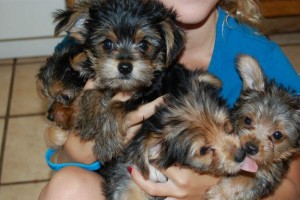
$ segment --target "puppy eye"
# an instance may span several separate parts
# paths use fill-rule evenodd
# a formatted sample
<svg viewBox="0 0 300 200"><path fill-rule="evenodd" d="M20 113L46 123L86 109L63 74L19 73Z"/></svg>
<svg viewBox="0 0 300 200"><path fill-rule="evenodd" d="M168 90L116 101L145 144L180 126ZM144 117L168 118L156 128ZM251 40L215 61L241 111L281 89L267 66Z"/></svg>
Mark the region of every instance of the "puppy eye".
<svg viewBox="0 0 300 200"><path fill-rule="evenodd" d="M103 48L108 51L112 50L114 45L113 46L113 42L109 39L107 39L103 41Z"/></svg>
<svg viewBox="0 0 300 200"><path fill-rule="evenodd" d="M143 40L139 43L139 48L144 51L146 51L148 49L149 45L147 41Z"/></svg>
<svg viewBox="0 0 300 200"><path fill-rule="evenodd" d="M57 97L57 101L59 102L63 102L61 103L65 102L65 103L70 101L71 100L71 96L70 95L62 94L58 96Z"/></svg>
<svg viewBox="0 0 300 200"><path fill-rule="evenodd" d="M252 124L252 120L248 117L246 117L244 121L246 125L251 125Z"/></svg>
<svg viewBox="0 0 300 200"><path fill-rule="evenodd" d="M277 140L280 140L283 136L281 132L279 131L277 131L273 133L273 137Z"/></svg>
<svg viewBox="0 0 300 200"><path fill-rule="evenodd" d="M205 146L201 148L200 151L200 155L203 155L207 154L210 148L210 147Z"/></svg>

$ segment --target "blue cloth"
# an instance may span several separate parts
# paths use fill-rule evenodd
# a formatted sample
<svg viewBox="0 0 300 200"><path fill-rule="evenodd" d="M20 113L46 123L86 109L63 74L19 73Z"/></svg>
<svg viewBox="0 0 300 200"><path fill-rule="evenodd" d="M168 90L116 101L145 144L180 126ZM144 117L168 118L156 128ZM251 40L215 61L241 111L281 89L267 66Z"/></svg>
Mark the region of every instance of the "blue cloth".
<svg viewBox="0 0 300 200"><path fill-rule="evenodd" d="M53 163L51 162L51 158L56 151L56 149L49 149L46 151L45 158L45 159L48 165L51 169L56 171L59 170L64 167L71 166L81 167L81 168L92 171L95 171L101 168L101 163L98 161L93 162L95 163L88 164L84 164L75 162L61 163Z"/></svg>
<svg viewBox="0 0 300 200"><path fill-rule="evenodd" d="M236 69L236 57L240 54L247 54L252 56L257 59L261 66L263 71L268 79L274 79L279 84L291 89L295 90L297 94L300 94L300 77L292 66L291 64L278 45L267 38L257 33L257 31L246 25L237 23L234 18L228 17L224 10L218 7L218 21L216 27L216 36L215 45L208 71L218 77L223 83L222 95L227 101L230 106L233 106L240 94L242 87L242 82Z"/></svg>
<svg viewBox="0 0 300 200"><path fill-rule="evenodd" d="M55 50L55 52L61 51L64 47L69 46L70 46L78 44L78 43L75 39L71 37L67 34L60 43L57 44L54 50Z"/></svg>

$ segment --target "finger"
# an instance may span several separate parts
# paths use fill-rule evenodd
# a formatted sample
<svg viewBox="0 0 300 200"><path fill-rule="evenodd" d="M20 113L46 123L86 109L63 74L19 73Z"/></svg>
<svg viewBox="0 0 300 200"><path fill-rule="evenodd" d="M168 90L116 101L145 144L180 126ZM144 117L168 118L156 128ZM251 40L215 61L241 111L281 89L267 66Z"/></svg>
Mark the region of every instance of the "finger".
<svg viewBox="0 0 300 200"><path fill-rule="evenodd" d="M200 176L200 174L197 173L189 169L175 166L172 166L164 170L163 169L159 169L159 171L169 178L173 182L180 187L187 185L189 182L190 177ZM204 183L211 183L212 185L217 183L219 179L220 178L218 178L214 176L203 174L201 174L201 180ZM179 177L178 174L181 174Z"/></svg>
<svg viewBox="0 0 300 200"><path fill-rule="evenodd" d="M84 90L88 90L96 88L95 87L95 81L91 79L89 79L86 83L84 87Z"/></svg>
<svg viewBox="0 0 300 200"><path fill-rule="evenodd" d="M118 92L112 99L112 100L125 101L129 99L133 94L133 92Z"/></svg>
<svg viewBox="0 0 300 200"><path fill-rule="evenodd" d="M164 96L162 96L149 103L145 104L141 106L135 111L133 111L127 114L126 118L127 126L130 127L138 124L142 122L146 119L147 119L155 113L157 107L162 104L164 103Z"/></svg>
<svg viewBox="0 0 300 200"><path fill-rule="evenodd" d="M127 143L127 142L132 140L133 138L138 132L141 128L142 124L138 124L138 125L131 126L127 131L126 134L125 143Z"/></svg>
<svg viewBox="0 0 300 200"><path fill-rule="evenodd" d="M134 168L136 167L132 167L131 175L132 179L140 188L151 196L168 196L170 195L170 191L174 191L174 189L171 184L168 183L170 182L162 183L155 183L149 180L145 180L144 178L137 169Z"/></svg>

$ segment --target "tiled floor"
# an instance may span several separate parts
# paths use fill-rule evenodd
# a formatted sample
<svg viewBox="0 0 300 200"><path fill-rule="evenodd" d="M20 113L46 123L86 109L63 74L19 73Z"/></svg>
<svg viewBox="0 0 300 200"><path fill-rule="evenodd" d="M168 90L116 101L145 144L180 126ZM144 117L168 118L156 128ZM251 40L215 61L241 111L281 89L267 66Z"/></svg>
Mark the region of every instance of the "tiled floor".
<svg viewBox="0 0 300 200"><path fill-rule="evenodd" d="M44 116L45 106L37 95L35 89L35 77L38 69L45 60L45 58L39 57L35 58L0 60L0 156L0 200L36 200L41 189L50 178L51 172L44 162L44 153L46 148L43 139L43 132L47 124ZM291 60L296 69L300 74L300 34L280 36L270 37L281 44L283 49ZM292 38L293 43L287 38Z"/></svg>

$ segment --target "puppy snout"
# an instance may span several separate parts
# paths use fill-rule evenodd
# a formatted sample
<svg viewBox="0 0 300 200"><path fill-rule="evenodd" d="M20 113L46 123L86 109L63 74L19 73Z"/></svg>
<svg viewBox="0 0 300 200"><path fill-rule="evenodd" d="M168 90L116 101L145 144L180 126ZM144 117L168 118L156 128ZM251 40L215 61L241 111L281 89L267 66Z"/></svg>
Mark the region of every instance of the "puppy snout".
<svg viewBox="0 0 300 200"><path fill-rule="evenodd" d="M238 149L237 153L236 154L234 159L236 162L240 162L244 161L245 157L246 157L246 153L244 149Z"/></svg>
<svg viewBox="0 0 300 200"><path fill-rule="evenodd" d="M125 75L131 73L133 68L132 64L128 62L121 62L118 64L118 68L119 72Z"/></svg>
<svg viewBox="0 0 300 200"><path fill-rule="evenodd" d="M49 114L48 112L47 118L48 120L53 122L55 119L54 114L50 112Z"/></svg>
<svg viewBox="0 0 300 200"><path fill-rule="evenodd" d="M47 118L48 120L53 122L55 119L54 111L53 106L52 104L51 107L48 109L47 114Z"/></svg>
<svg viewBox="0 0 300 200"><path fill-rule="evenodd" d="M258 153L259 149L257 145L251 142L247 142L245 148L247 153L251 155L254 155Z"/></svg>

